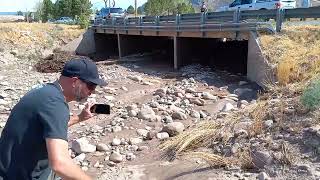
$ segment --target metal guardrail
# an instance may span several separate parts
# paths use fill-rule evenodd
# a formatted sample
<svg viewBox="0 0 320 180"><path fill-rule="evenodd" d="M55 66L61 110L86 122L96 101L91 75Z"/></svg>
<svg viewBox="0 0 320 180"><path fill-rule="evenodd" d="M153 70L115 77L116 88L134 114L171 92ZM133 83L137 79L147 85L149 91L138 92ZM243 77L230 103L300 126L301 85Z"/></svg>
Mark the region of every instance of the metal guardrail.
<svg viewBox="0 0 320 180"><path fill-rule="evenodd" d="M239 11L241 10L222 12L194 13L192 14L181 14L165 16L150 16L127 18L116 18L99 20L95 21L93 27L102 27L103 29L124 30L152 30L159 31L174 30L178 32L195 30L203 32L210 31L215 31L230 30L234 31L251 30L263 30L274 31L270 23L263 22L266 20L271 19L276 19L276 31L280 33L284 19L291 18L320 18L320 6L318 7L287 9L257 10Z"/></svg>

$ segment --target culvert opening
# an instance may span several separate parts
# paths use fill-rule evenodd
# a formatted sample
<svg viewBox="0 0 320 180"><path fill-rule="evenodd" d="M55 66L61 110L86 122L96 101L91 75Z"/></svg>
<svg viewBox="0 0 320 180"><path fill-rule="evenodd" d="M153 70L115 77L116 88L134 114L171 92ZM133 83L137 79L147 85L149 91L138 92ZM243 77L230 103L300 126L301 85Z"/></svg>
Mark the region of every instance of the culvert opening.
<svg viewBox="0 0 320 180"><path fill-rule="evenodd" d="M174 47L173 38L171 37L161 37L149 36L127 35L120 35L121 56L124 57L140 54L144 56L145 57L145 61L147 61L151 63L164 63L168 64L173 67L173 63Z"/></svg>
<svg viewBox="0 0 320 180"><path fill-rule="evenodd" d="M89 55L89 57L95 61L99 61L109 59L114 59L118 58L119 49L118 46L118 41L117 34L109 34L95 33L94 37L95 41L95 45L96 51L94 54Z"/></svg>
<svg viewBox="0 0 320 180"><path fill-rule="evenodd" d="M187 38L179 38L180 56L181 61L182 59L181 66L191 64L198 63L202 65L209 66L213 69L218 70L225 70L229 72L235 73L239 73L245 75L246 75L247 71L248 42L247 40L241 41L224 41L223 39Z"/></svg>

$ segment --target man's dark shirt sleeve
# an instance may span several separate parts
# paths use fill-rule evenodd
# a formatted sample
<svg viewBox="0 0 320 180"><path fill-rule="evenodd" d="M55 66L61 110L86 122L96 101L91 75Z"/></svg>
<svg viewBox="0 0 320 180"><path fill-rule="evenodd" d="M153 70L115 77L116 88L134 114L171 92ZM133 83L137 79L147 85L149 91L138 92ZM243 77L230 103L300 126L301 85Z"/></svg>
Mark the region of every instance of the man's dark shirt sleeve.
<svg viewBox="0 0 320 180"><path fill-rule="evenodd" d="M70 117L69 114L69 110L67 104L62 100L57 97L51 97L53 98L49 98L46 102L43 102L43 106L39 108L39 120L43 127L43 133L44 139L48 138L55 139L62 139L67 141L67 136L68 122Z"/></svg>

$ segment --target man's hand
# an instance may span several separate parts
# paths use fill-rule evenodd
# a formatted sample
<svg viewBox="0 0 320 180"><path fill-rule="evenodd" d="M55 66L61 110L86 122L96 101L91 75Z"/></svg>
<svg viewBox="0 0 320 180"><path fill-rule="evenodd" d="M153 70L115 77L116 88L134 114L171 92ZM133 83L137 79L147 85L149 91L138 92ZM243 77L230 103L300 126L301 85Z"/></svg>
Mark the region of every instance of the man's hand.
<svg viewBox="0 0 320 180"><path fill-rule="evenodd" d="M94 116L93 115L90 111L90 109L94 104L92 102L87 102L84 108L80 114L79 113L79 118L80 122L83 121L90 119L90 118Z"/></svg>
<svg viewBox="0 0 320 180"><path fill-rule="evenodd" d="M90 108L95 104L92 102L87 102L84 108L80 114L78 115L76 115L70 116L70 119L68 123L68 127L69 127L80 122L85 121L93 117L94 115L90 112Z"/></svg>

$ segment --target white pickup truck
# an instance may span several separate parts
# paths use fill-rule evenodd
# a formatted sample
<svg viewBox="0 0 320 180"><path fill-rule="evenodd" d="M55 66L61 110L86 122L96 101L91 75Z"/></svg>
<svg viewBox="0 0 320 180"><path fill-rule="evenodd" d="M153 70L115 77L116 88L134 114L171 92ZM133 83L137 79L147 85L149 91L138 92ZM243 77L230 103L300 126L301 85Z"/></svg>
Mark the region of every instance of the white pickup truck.
<svg viewBox="0 0 320 180"><path fill-rule="evenodd" d="M225 6L221 7L217 10L218 12L225 11L233 11L237 9L244 10L252 10L271 9L279 9L277 8L286 9L291 9L296 8L296 0L236 0L229 5L230 6Z"/></svg>

